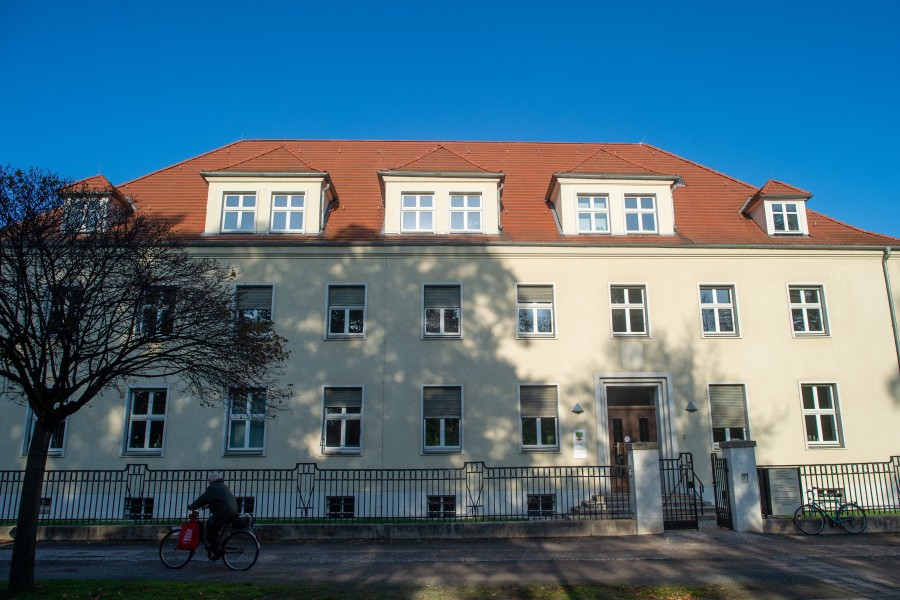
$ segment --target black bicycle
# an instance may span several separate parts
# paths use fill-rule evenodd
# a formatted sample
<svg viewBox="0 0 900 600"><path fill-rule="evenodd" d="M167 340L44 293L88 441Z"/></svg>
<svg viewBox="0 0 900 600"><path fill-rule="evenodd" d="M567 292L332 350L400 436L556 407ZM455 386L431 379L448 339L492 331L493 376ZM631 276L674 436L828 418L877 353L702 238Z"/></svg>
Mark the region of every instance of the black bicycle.
<svg viewBox="0 0 900 600"><path fill-rule="evenodd" d="M198 520L198 511L192 511L190 517L192 521L199 523L200 543L195 549L179 549L178 544L181 527L172 528L160 542L159 551L160 560L166 567L175 569L184 567L191 560L198 549L205 546L209 560L218 560L220 557L230 570L243 571L250 569L257 561L260 549L259 541L253 529L254 519L253 514L240 514L227 524L221 533L223 550L221 555L212 553L211 548L205 545L205 523Z"/></svg>
<svg viewBox="0 0 900 600"><path fill-rule="evenodd" d="M812 535L820 533L824 528L827 520L832 527L839 526L845 531L852 534L862 533L867 527L867 517L863 508L853 502L841 502L842 494L840 490L829 490L826 494L828 502L838 505L833 515L824 507L816 501L815 493L811 490L807 492L810 502L801 506L796 510L794 517L794 524L803 534Z"/></svg>

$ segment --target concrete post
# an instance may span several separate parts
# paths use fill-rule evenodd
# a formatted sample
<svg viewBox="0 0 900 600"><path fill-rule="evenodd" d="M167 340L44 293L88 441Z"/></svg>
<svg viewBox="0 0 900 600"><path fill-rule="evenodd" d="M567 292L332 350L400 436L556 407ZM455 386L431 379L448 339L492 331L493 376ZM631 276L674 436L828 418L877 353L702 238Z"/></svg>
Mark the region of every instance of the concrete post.
<svg viewBox="0 0 900 600"><path fill-rule="evenodd" d="M657 443L638 442L627 444L629 482L631 509L637 523L637 534L659 534L664 532L664 527L662 505L662 493L659 462L659 451Z"/></svg>
<svg viewBox="0 0 900 600"><path fill-rule="evenodd" d="M727 460L728 470L729 500L732 518L732 526L735 531L742 532L762 532L763 528L755 452L756 442L749 440L744 441L731 441L719 443L723 457Z"/></svg>

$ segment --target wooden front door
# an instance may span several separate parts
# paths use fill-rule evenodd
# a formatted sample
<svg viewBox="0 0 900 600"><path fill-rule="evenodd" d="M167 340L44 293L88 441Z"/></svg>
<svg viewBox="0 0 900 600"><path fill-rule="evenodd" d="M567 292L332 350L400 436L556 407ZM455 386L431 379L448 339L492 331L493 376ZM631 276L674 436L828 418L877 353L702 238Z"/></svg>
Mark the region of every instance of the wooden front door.
<svg viewBox="0 0 900 600"><path fill-rule="evenodd" d="M626 442L658 442L657 434L656 411L655 407L645 406L611 406L608 408L609 424L610 463L613 468L613 475L625 475L627 471L627 465Z"/></svg>

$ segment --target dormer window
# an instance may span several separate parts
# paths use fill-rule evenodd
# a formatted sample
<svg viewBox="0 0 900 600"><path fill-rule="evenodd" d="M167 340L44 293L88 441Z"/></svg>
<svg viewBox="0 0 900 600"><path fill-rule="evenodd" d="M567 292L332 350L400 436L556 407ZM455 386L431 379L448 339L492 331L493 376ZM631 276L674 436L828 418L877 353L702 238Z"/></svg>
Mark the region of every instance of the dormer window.
<svg viewBox="0 0 900 600"><path fill-rule="evenodd" d="M578 233L610 233L609 216L609 201L608 196L591 196L579 195L577 198L577 207Z"/></svg>
<svg viewBox="0 0 900 600"><path fill-rule="evenodd" d="M105 197L87 197L67 200L64 210L63 231L71 233L88 233L102 231L106 226L108 213L109 199Z"/></svg>
<svg viewBox="0 0 900 600"><path fill-rule="evenodd" d="M302 233L304 225L305 202L305 198L304 194L273 194L272 199L272 211L271 232L281 232Z"/></svg>
<svg viewBox="0 0 900 600"><path fill-rule="evenodd" d="M402 199L401 220L403 232L430 232L434 231L434 196L430 193L425 194L403 194Z"/></svg>
<svg viewBox="0 0 900 600"><path fill-rule="evenodd" d="M654 196L625 196L624 203L624 208L626 232L630 234L657 233L656 202Z"/></svg>
<svg viewBox="0 0 900 600"><path fill-rule="evenodd" d="M256 208L256 194L245 194L231 193L224 196L224 201L222 225L222 232L255 233Z"/></svg>
<svg viewBox="0 0 900 600"><path fill-rule="evenodd" d="M771 211L773 226L775 233L801 233L798 207L798 203L771 203Z"/></svg>
<svg viewBox="0 0 900 600"><path fill-rule="evenodd" d="M482 203L480 194L470 194L468 195L450 195L450 223L452 232L482 232Z"/></svg>

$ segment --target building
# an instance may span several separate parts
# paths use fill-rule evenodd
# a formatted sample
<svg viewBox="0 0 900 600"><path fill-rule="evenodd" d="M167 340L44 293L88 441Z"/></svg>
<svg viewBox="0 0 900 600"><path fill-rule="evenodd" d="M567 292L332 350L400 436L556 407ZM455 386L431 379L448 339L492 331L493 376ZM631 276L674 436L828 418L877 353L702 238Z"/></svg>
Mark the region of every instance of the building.
<svg viewBox="0 0 900 600"><path fill-rule="evenodd" d="M248 140L229 145L117 186L139 209L171 219L195 252L220 259L240 269L235 302L243 316L272 320L293 351L285 376L297 395L274 421L254 410L253 391L241 408L202 408L176 386L135 381L124 394L108 393L65 423L54 440L48 469L119 469L137 462L159 469L255 469L315 463L332 468L443 468L478 462L499 466L623 464L625 441L658 441L662 456L693 453L700 479L710 479L705 457L722 441L753 438L761 465L882 461L899 452L900 368L895 311L900 294L900 239L868 233L817 212L810 192L773 180L758 188L647 144ZM11 404L1 407L6 435L0 437L2 469L22 469L31 418L25 409Z"/></svg>

